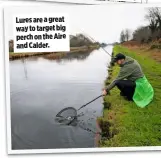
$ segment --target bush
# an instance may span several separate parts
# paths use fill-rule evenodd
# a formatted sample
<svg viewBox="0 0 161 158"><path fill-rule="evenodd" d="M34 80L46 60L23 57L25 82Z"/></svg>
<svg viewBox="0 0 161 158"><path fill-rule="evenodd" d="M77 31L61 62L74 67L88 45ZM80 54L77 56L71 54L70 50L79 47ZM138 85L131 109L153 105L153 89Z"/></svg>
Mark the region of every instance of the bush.
<svg viewBox="0 0 161 158"><path fill-rule="evenodd" d="M156 49L154 48L158 49L161 49L161 45L151 45L150 49Z"/></svg>

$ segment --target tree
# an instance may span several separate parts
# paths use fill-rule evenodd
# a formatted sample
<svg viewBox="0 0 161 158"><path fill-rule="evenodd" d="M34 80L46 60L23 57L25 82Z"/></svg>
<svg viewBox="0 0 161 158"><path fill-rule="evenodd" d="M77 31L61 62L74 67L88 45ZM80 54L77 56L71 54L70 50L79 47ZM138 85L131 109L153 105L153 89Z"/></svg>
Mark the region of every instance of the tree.
<svg viewBox="0 0 161 158"><path fill-rule="evenodd" d="M89 39L89 38L82 34L77 34L76 36L72 35L70 35L70 46L73 47L86 46L88 46L94 43Z"/></svg>
<svg viewBox="0 0 161 158"><path fill-rule="evenodd" d="M149 42L151 39L151 31L148 26L144 27L140 27L136 29L133 33L133 40L137 41L141 43L145 42Z"/></svg>
<svg viewBox="0 0 161 158"><path fill-rule="evenodd" d="M14 52L14 42L15 41L11 40L9 42L9 52Z"/></svg>
<svg viewBox="0 0 161 158"><path fill-rule="evenodd" d="M145 16L145 19L149 21L149 24L146 26L137 28L133 33L133 40L135 40L142 43L145 42L149 42L153 40L157 40L161 38L161 9L157 7L151 7L153 8L148 8L147 13Z"/></svg>
<svg viewBox="0 0 161 158"><path fill-rule="evenodd" d="M120 34L120 40L121 44L123 42L125 42L125 37L126 39L125 34L123 29Z"/></svg>
<svg viewBox="0 0 161 158"><path fill-rule="evenodd" d="M149 21L149 27L151 31L152 35L152 37L153 39L161 37L160 32L161 34L161 12L160 8L156 7L154 8L150 8L148 9L148 13L146 14L145 19Z"/></svg>
<svg viewBox="0 0 161 158"><path fill-rule="evenodd" d="M131 30L127 29L125 31L125 40L128 41L129 41L131 34L130 36L130 31Z"/></svg>

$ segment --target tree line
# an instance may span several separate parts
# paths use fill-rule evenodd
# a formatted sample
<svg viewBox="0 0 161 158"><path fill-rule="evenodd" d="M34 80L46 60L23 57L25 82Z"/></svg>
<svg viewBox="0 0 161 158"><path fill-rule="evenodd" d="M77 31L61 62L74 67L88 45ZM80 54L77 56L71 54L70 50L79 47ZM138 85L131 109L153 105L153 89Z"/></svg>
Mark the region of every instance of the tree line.
<svg viewBox="0 0 161 158"><path fill-rule="evenodd" d="M73 47L88 46L92 44L94 44L94 42L89 38L83 34L79 33L81 34L71 35L70 36L70 46Z"/></svg>
<svg viewBox="0 0 161 158"><path fill-rule="evenodd" d="M120 42L123 42L131 40L131 39L140 43L148 43L155 40L159 40L161 37L161 9L157 7L149 8L147 10L147 14L145 16L145 20L149 21L147 26L144 26L138 27L132 34L129 29L126 29L121 32L120 37Z"/></svg>

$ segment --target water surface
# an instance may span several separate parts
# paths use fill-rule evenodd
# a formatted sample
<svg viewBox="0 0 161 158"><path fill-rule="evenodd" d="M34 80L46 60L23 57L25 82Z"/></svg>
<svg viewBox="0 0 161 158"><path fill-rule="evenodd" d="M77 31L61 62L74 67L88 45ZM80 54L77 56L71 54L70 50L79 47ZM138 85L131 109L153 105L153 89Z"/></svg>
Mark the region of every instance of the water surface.
<svg viewBox="0 0 161 158"><path fill-rule="evenodd" d="M62 109L66 107L72 107L77 108L101 94L104 86L104 81L107 76L107 65L110 61L110 57L101 49L88 53L71 54L60 60L52 60L48 59L44 56L38 57L34 57L18 60L10 61L10 75L11 97L11 111L12 149L43 149L66 148L80 148L95 147L95 134L82 128L83 127L95 130L96 116L102 116L102 97L81 110L86 114L80 118L82 127L78 125L74 126L67 126L61 125L55 122L55 115ZM106 49L110 54L112 51L112 47L106 47Z"/></svg>

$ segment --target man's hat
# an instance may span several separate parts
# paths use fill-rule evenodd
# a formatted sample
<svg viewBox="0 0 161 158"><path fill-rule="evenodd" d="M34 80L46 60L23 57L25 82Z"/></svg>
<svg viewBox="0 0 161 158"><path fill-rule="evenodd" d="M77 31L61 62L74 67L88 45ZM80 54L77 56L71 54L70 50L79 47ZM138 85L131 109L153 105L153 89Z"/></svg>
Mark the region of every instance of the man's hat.
<svg viewBox="0 0 161 158"><path fill-rule="evenodd" d="M125 59L125 55L121 54L123 53L119 53L113 58L113 62L116 62L121 59Z"/></svg>

